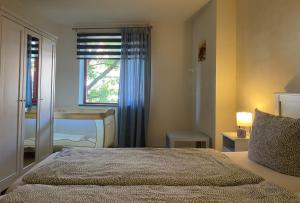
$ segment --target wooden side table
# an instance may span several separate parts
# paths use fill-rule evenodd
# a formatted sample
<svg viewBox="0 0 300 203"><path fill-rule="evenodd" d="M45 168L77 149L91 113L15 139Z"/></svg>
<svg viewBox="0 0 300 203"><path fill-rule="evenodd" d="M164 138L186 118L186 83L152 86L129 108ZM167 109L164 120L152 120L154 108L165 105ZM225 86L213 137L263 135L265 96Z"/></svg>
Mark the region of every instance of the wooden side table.
<svg viewBox="0 0 300 203"><path fill-rule="evenodd" d="M193 142L195 143L195 147L202 148L208 148L210 145L210 140L209 136L202 132L168 132L166 136L166 147L170 148L174 148L176 142Z"/></svg>
<svg viewBox="0 0 300 203"><path fill-rule="evenodd" d="M237 133L235 132L224 132L223 134L222 132L223 142L223 151L228 152L249 151L248 150L248 146L250 138L250 136L248 132L247 135L245 138L241 138L237 137Z"/></svg>

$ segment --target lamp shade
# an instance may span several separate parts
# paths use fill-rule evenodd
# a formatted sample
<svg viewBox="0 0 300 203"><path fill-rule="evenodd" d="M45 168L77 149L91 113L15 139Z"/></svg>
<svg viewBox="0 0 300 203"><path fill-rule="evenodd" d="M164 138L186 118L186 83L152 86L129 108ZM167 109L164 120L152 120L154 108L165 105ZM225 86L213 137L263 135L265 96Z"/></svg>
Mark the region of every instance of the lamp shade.
<svg viewBox="0 0 300 203"><path fill-rule="evenodd" d="M236 116L237 126L247 127L251 127L252 125L252 113L248 112L237 112Z"/></svg>

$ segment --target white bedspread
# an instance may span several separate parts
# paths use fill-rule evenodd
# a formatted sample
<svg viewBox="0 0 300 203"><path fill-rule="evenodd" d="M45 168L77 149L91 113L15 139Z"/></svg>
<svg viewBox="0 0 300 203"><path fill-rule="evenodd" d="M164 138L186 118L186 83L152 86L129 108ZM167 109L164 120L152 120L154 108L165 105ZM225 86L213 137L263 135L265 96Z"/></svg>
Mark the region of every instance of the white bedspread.
<svg viewBox="0 0 300 203"><path fill-rule="evenodd" d="M266 180L275 184L286 188L291 191L299 194L300 196L300 177L291 176L284 174L279 173L273 170L258 164L252 161L248 158L248 152L225 152L224 154L230 158L233 162L239 166L244 168L262 177Z"/></svg>

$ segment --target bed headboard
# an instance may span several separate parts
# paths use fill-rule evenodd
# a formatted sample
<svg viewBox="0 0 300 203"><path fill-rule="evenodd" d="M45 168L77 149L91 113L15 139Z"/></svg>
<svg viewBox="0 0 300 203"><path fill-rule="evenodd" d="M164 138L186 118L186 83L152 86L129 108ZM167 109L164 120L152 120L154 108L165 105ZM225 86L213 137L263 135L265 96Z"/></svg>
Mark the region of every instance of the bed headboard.
<svg viewBox="0 0 300 203"><path fill-rule="evenodd" d="M276 115L284 116L285 117L300 118L300 94L290 93L277 93L275 94L276 104Z"/></svg>

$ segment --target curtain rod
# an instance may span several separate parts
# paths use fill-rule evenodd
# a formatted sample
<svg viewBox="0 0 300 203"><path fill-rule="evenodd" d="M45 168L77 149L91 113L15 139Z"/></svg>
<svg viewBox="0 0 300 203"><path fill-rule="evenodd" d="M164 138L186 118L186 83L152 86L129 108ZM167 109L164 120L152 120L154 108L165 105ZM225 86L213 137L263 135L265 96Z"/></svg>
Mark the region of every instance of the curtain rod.
<svg viewBox="0 0 300 203"><path fill-rule="evenodd" d="M152 26L150 25L147 25L143 26L124 26L116 27L118 26L114 27L85 27L87 28L83 27L75 27L71 29L76 31L79 30L90 30L105 29L114 29L129 28L144 28L148 27L148 28L152 29Z"/></svg>

